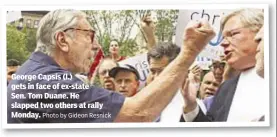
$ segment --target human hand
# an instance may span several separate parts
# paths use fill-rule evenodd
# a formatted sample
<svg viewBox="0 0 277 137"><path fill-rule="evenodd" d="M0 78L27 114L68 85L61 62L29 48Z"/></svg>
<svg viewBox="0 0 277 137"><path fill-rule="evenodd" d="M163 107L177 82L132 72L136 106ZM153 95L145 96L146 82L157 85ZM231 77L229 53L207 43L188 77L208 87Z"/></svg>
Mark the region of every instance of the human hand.
<svg viewBox="0 0 277 137"><path fill-rule="evenodd" d="M207 21L200 21L198 22L194 21L190 21L187 25L184 32L183 43L184 41L183 47L183 51L189 51L189 53L195 55L195 56L199 54L200 52L208 43L215 35L215 33L213 29Z"/></svg>
<svg viewBox="0 0 277 137"><path fill-rule="evenodd" d="M147 35L154 33L155 29L155 25L152 19L151 15L147 14L149 15L144 16L141 20L140 25L144 33Z"/></svg>
<svg viewBox="0 0 277 137"><path fill-rule="evenodd" d="M184 104L183 109L184 107L184 113L187 113L194 110L197 106L196 97L197 99L197 92L199 88L200 87L196 85L188 79L186 79L182 87L182 90L181 90L184 100Z"/></svg>
<svg viewBox="0 0 277 137"><path fill-rule="evenodd" d="M190 73L188 74L189 78L190 81L195 84L199 84L200 86L201 79L202 69L197 65L194 66L190 69Z"/></svg>

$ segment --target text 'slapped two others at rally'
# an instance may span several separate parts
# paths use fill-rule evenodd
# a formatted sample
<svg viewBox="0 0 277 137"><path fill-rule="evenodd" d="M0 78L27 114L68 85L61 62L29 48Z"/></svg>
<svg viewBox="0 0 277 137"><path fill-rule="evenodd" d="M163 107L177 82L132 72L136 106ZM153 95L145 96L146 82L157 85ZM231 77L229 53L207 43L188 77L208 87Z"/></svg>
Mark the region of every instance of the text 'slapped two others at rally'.
<svg viewBox="0 0 277 137"><path fill-rule="evenodd" d="M269 89L268 85L269 75L264 73L264 68L268 69L267 62L264 58L264 53L268 54L268 45L264 46L268 41L264 34L268 27L264 22L268 22L268 9L267 5L253 6L249 5L245 8L239 8L235 7L226 9L208 8L204 5L194 5L196 9L163 9L141 10L134 9L128 10L84 10L64 9L33 11L16 10L7 12L6 28L7 40L7 125L19 123L102 123L131 122L135 123L152 122L157 124L170 123L168 126L178 125L185 126L193 122L223 122L222 124L232 122L250 122L256 126L269 126Z"/></svg>

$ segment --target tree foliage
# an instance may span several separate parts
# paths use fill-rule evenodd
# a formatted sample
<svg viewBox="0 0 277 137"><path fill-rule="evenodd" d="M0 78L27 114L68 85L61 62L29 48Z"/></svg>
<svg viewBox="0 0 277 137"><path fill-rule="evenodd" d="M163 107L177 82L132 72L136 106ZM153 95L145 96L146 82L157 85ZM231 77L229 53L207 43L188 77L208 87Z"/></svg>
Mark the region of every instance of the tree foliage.
<svg viewBox="0 0 277 137"><path fill-rule="evenodd" d="M132 36L132 29L138 24L136 18L135 13L136 15L136 11L132 10L122 10L118 11L108 10L102 10L100 11L85 11L85 13L89 16L89 20L91 24L95 29L96 31L96 35L99 42L101 44L104 51L105 55L109 55L109 44L111 40L116 39L118 42L120 46L120 54L124 56L133 56L135 52L133 51L137 51L138 47L135 41L136 37Z"/></svg>
<svg viewBox="0 0 277 137"><path fill-rule="evenodd" d="M155 33L158 38L159 41L172 41L172 38L175 34L176 27L178 14L178 10L156 10L157 18L156 33Z"/></svg>
<svg viewBox="0 0 277 137"><path fill-rule="evenodd" d="M137 35L131 33L135 32L139 33L143 31L140 28L140 22L143 17L147 14L151 12L151 10L116 10L117 11L111 10L96 10L92 11L84 11L89 16L91 25L95 28L97 37L99 42L102 46L106 56L108 54L109 44L112 39L117 39L121 47L120 48L121 55L128 56L133 56L137 52L139 48L138 46L142 46L141 43L136 42ZM159 41L172 41L172 37L174 34L177 20L178 10L152 10L152 11L156 13L157 20L156 31L155 33ZM145 37L142 32L142 34L145 40Z"/></svg>
<svg viewBox="0 0 277 137"><path fill-rule="evenodd" d="M26 38L26 34L22 32L17 30L14 26L11 26L7 25L7 59L15 59L22 63L27 59L30 54L26 47L27 40Z"/></svg>
<svg viewBox="0 0 277 137"><path fill-rule="evenodd" d="M37 29L33 28L24 28L23 31L23 33L25 33L27 42L26 45L26 47L29 52L33 52L35 50L36 46L36 35Z"/></svg>
<svg viewBox="0 0 277 137"><path fill-rule="evenodd" d="M119 43L120 47L120 54L124 56L133 56L141 50L144 45L138 40L138 36L139 37L145 40L145 37L140 26L140 22L143 17L150 12L154 12L157 19L156 22L156 30L155 34L157 37L158 41L172 41L172 37L174 34L177 20L178 10L92 10L88 11L83 11L88 15L91 25L95 28L96 32L96 36L104 51L105 55L109 55L109 44L112 39L117 39ZM13 58L18 60L22 63L27 59L31 52L33 52L36 46L36 29L28 28L24 28L20 31L11 25L7 25L7 59ZM138 34L134 34L135 31Z"/></svg>

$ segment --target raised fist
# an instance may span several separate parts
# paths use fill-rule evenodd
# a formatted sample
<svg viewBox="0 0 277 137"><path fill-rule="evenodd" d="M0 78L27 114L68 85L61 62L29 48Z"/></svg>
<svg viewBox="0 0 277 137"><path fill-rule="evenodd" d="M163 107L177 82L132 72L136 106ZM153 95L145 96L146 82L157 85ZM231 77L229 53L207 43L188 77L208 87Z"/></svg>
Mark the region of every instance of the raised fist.
<svg viewBox="0 0 277 137"><path fill-rule="evenodd" d="M145 16L144 16L141 21L140 25L144 33L149 34L149 33L153 33L155 30L155 25L150 14L149 14Z"/></svg>
<svg viewBox="0 0 277 137"><path fill-rule="evenodd" d="M198 21L200 22L194 21L190 21L187 25L184 32L183 43L184 41L183 48L186 50L188 50L196 54L198 54L208 43L215 35L215 33L213 29L207 21Z"/></svg>

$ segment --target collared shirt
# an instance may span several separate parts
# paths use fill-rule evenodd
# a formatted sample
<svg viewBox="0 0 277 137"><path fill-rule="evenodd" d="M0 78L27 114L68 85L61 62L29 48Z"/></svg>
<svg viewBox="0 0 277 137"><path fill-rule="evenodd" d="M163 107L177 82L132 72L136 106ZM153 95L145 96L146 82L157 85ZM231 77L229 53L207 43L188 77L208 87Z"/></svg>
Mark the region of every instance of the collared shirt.
<svg viewBox="0 0 277 137"><path fill-rule="evenodd" d="M16 76L27 76L34 78L28 80L27 78L23 79L11 80L8 86L7 111L8 123L67 123L79 123L102 122L111 122L114 120L122 106L125 99L123 95L97 87L91 86L87 88L81 88L75 89L79 86L82 86L84 83L69 71L62 68L49 56L41 52L34 52L30 57L19 69L16 73ZM50 85L51 89L38 89L39 86ZM21 109L23 105L32 105L33 108L25 109ZM45 99L51 95L60 95L61 98L51 98ZM15 85L20 86L20 88L16 88ZM19 95L16 99L15 95ZM62 90L62 85L64 86ZM42 98L40 98L42 94Z"/></svg>
<svg viewBox="0 0 277 137"><path fill-rule="evenodd" d="M266 99L265 92L269 92L265 90L264 79L257 75L256 72L255 68L253 68L248 70L241 73L233 100L231 105L230 110L227 121L240 122L258 121L261 117L265 115L266 109L265 109L268 105Z"/></svg>
<svg viewBox="0 0 277 137"><path fill-rule="evenodd" d="M214 96L208 96L210 97L206 97L203 101L203 103L204 103L207 110L209 110L213 101Z"/></svg>
<svg viewBox="0 0 277 137"><path fill-rule="evenodd" d="M245 122L258 121L264 119L265 111L267 106L266 98L264 92L266 92L264 87L264 80L257 75L255 69L253 68L248 70L241 73L233 100L231 106L227 121L230 122ZM185 121L189 122L193 121L199 112L199 106L197 106L194 110L190 112L185 114L183 112L183 116L185 120Z"/></svg>

